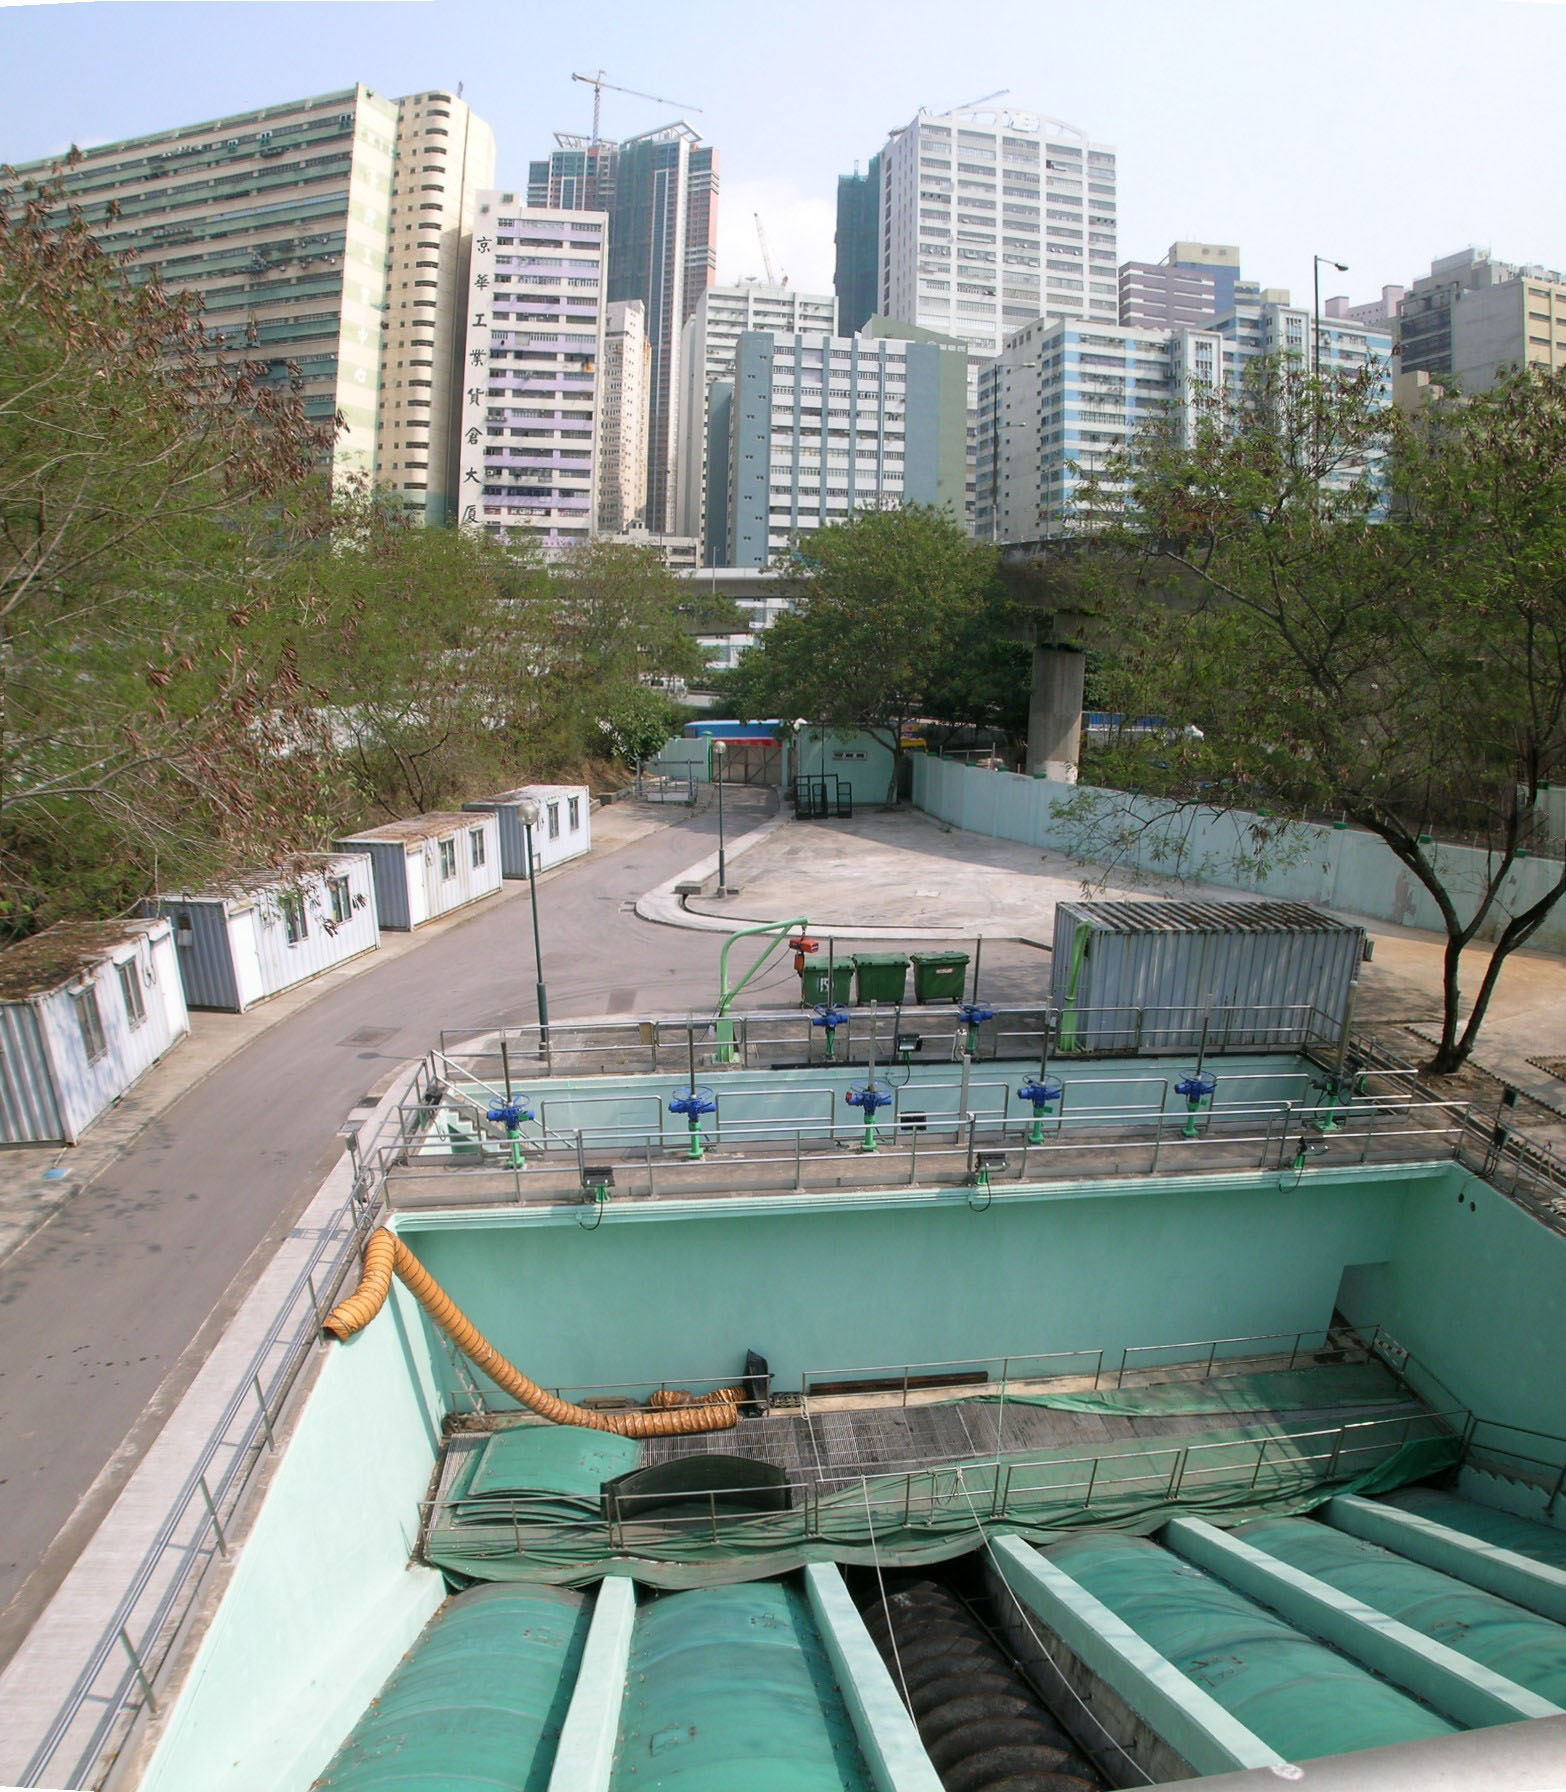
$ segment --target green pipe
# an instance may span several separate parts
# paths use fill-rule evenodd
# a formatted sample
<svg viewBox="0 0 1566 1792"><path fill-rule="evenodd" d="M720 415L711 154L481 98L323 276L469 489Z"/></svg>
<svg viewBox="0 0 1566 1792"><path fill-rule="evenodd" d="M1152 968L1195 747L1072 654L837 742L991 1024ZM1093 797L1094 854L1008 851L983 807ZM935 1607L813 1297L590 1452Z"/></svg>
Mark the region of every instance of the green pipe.
<svg viewBox="0 0 1566 1792"><path fill-rule="evenodd" d="M807 918L801 917L786 922L760 923L737 930L726 939L720 954L720 995L715 1032L717 1044L717 1061L725 1063L734 1061L733 1026L727 1017L733 1001L784 942L788 932L797 927L803 934L808 926ZM777 938L752 964L731 988L729 980L729 953L736 942L742 938L777 933Z"/></svg>
<svg viewBox="0 0 1566 1792"><path fill-rule="evenodd" d="M1065 1004L1061 1014L1057 1043L1060 1050L1069 1052L1076 1050L1078 1037L1076 1006L1079 981L1092 930L1088 924L1080 923L1073 942Z"/></svg>

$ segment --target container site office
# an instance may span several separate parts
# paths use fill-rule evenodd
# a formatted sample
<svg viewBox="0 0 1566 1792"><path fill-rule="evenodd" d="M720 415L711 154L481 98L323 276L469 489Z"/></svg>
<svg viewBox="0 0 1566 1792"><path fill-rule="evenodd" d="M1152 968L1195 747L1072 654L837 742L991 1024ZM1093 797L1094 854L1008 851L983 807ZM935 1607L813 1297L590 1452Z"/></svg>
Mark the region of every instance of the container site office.
<svg viewBox="0 0 1566 1792"><path fill-rule="evenodd" d="M332 842L336 851L368 854L371 860L376 913L381 930L410 930L496 891L503 881L497 817L493 812L434 813L385 824Z"/></svg>
<svg viewBox="0 0 1566 1792"><path fill-rule="evenodd" d="M524 804L537 804L538 816L532 827L533 857L538 870L545 870L586 853L591 847L591 796L588 786L537 784L524 786L465 804L464 811L493 813L498 818L501 870L508 880L528 877Z"/></svg>
<svg viewBox="0 0 1566 1792"><path fill-rule="evenodd" d="M313 865L294 877L267 879L232 892L186 893L159 898L155 911L171 919L184 993L189 1007L237 1012L376 947L380 939L369 854L360 852L315 856Z"/></svg>
<svg viewBox="0 0 1566 1792"><path fill-rule="evenodd" d="M190 1029L169 920L161 917L139 920L59 924L0 953L0 1143L73 1143Z"/></svg>
<svg viewBox="0 0 1566 1792"><path fill-rule="evenodd" d="M1304 903L1269 901L1172 901L1061 902L1056 908L1052 968L1052 1003L1061 1013L1061 1041L1070 1049L1198 1049L1204 1022L1223 1031L1212 1044L1280 1045L1307 1027L1318 1038L1335 1038L1346 1022L1351 986L1365 953L1365 931Z"/></svg>

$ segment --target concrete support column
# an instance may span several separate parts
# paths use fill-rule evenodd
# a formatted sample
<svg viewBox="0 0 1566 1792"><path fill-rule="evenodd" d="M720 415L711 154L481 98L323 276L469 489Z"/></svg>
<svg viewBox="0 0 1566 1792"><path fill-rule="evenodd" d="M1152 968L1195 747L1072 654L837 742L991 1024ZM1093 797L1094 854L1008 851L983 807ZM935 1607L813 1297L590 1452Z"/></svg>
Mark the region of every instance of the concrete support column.
<svg viewBox="0 0 1566 1792"><path fill-rule="evenodd" d="M1034 650L1026 765L1028 774L1041 774L1055 781L1076 782L1080 752L1085 656L1079 649L1039 645Z"/></svg>

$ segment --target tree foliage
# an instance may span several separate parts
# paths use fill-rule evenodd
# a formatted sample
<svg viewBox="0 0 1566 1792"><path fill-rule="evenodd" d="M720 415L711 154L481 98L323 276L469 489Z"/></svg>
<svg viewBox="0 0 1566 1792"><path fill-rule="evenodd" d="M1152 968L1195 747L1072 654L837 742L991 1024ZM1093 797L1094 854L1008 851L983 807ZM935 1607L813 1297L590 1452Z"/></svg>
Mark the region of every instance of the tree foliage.
<svg viewBox="0 0 1566 1792"><path fill-rule="evenodd" d="M895 761L888 802L896 802L905 750L902 742L907 725L931 713L935 692L948 690L950 669L986 629L985 600L993 580L994 550L973 541L951 517L926 507L862 511L850 520L800 537L791 570L809 580L795 612L781 616L745 658L745 697L750 706L784 717L800 716L842 730L862 729L888 747Z"/></svg>
<svg viewBox="0 0 1566 1792"><path fill-rule="evenodd" d="M736 626L727 600L695 600L652 551L597 543L548 568L472 532L415 526L371 496L327 489L335 422L309 419L294 375L277 385L260 364L226 361L201 330L195 305L103 255L54 190L0 197L0 493L0 938L20 936L63 916L122 912L155 890L230 882L257 870L278 870L358 822L437 807L577 766L606 749L601 721L636 710L646 683L690 677L701 665L696 628Z"/></svg>
<svg viewBox="0 0 1566 1792"><path fill-rule="evenodd" d="M1410 415L1379 406L1372 376L1342 384L1314 380L1296 368L1271 364L1226 414L1215 400L1203 406L1189 438L1172 423L1144 434L1097 484L1105 611L1113 623L1117 706L1199 725L1203 737L1175 735L1123 745L1116 781L1204 802L1346 818L1379 836L1433 900L1447 932L1443 1026L1432 1068L1451 1071L1468 1056L1505 957L1529 940L1566 890L1566 867L1535 901L1514 896L1513 871L1535 844L1539 791L1566 770L1566 372L1509 374L1487 393L1439 396ZM1479 938L1494 940L1486 971L1464 1018L1459 976L1462 949ZM1435 836L1484 848L1483 873L1472 878Z"/></svg>
<svg viewBox="0 0 1566 1792"><path fill-rule="evenodd" d="M280 603L268 575L276 537L304 514L295 494L333 438L333 425L311 423L296 392L214 354L188 301L136 282L98 250L78 217L57 220L58 194L0 192L0 312L8 322L0 354L0 792L0 932L23 933L85 903L117 908L175 869L200 874L272 856L278 843L315 832L331 796L320 760L304 750L310 714L298 668L299 636L311 618Z"/></svg>

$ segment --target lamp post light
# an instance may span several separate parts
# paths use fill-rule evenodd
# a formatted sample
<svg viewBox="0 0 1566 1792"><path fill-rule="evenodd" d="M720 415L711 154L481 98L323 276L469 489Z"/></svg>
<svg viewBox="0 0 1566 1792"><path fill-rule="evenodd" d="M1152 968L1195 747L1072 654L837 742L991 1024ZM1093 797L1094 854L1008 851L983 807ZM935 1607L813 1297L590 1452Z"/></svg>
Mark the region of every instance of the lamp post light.
<svg viewBox="0 0 1566 1792"><path fill-rule="evenodd" d="M717 789L718 837L718 877L716 894L721 898L726 892L726 875L724 813L724 784L723 773L727 742L715 739L712 743Z"/></svg>
<svg viewBox="0 0 1566 1792"><path fill-rule="evenodd" d="M549 1051L549 1026L547 990L543 974L536 879L536 865L533 846L533 828L539 822L542 810L537 799L527 798L518 803L518 812L523 822L535 957L537 1010L540 1038L539 1055L547 1058Z"/></svg>
<svg viewBox="0 0 1566 1792"><path fill-rule="evenodd" d="M1314 301L1312 375L1319 381L1321 320L1319 275L1321 265L1325 264L1340 272L1348 271L1348 264L1339 263L1331 258L1317 254L1313 258L1313 297Z"/></svg>

